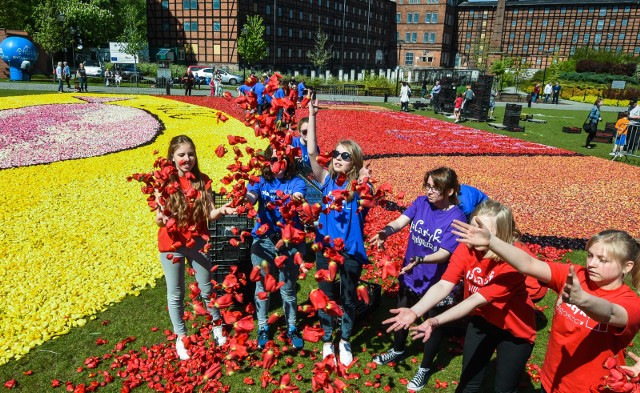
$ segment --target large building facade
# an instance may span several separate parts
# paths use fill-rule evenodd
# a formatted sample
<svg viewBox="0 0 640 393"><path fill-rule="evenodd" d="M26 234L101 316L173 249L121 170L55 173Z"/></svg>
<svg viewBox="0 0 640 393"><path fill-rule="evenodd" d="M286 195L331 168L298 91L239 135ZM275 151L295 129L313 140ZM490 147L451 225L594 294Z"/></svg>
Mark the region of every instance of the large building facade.
<svg viewBox="0 0 640 393"><path fill-rule="evenodd" d="M505 2L503 24L497 25L497 2L461 2L457 8L457 25L458 37L456 65L466 67L482 67L478 62L486 61L486 57L478 56L481 52L496 56L517 58L531 65L532 68L544 68L555 58L562 60L568 58L579 48L589 48L640 55L640 5L638 1L630 0L583 1L573 0L556 0L548 1L523 0ZM492 42L490 35L494 30L501 30L501 40Z"/></svg>
<svg viewBox="0 0 640 393"><path fill-rule="evenodd" d="M314 37L318 29L329 36L328 45L332 47L333 56L327 68L360 69L388 68L396 66L395 13L396 3L389 0L269 0L265 1L247 0L148 0L147 7L150 54L161 48L175 48L179 61L190 64L239 65L242 61L237 52L237 37L248 16L260 15L264 21L268 55L258 66L297 70L312 69L312 64L306 53L314 48Z"/></svg>

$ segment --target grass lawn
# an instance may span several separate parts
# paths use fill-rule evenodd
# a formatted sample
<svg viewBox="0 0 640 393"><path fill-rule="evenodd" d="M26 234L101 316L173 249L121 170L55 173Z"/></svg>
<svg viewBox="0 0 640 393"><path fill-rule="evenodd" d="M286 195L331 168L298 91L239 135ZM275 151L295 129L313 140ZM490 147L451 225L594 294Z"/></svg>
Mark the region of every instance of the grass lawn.
<svg viewBox="0 0 640 393"><path fill-rule="evenodd" d="M63 384L68 380L75 384L103 381L102 375L90 376L91 371L102 370L109 371L110 360L103 360L95 370L86 370L85 359L111 353L117 343L129 337L135 337L135 341L128 343L124 352L140 350L165 341L163 330L172 328L166 310L166 292L164 279L160 279L154 288L147 288L138 296L130 296L115 304L82 327L72 329L70 333L45 342L22 358L0 366L0 382L17 379L16 392L62 391L65 387L51 388L51 381L58 378ZM383 295L380 309L358 320L357 331L352 340L353 350L360 361L349 371L360 374L360 378L347 380L353 388L365 392L376 392L388 385L391 391L405 392L406 388L399 381L412 378L421 359L421 346L416 344L411 346L409 359L393 367L384 366L373 369L371 365L372 355L388 348L392 338L382 330L381 321L389 316L388 310L394 306L396 300ZM563 126L579 126L584 120L586 112L548 109L526 108L522 112L534 114L535 118L549 120L546 124L523 123L526 127L526 133L515 133L493 129L485 123L465 122L467 126L608 159L611 146L600 144L595 149L589 150L579 147L584 144L585 134L567 134L561 132ZM432 376L426 392L436 391L436 381L446 382L448 386L437 391L453 392L460 375L461 359L458 342L445 340L435 363L443 368ZM304 354L287 353L280 357L278 363L270 372L276 379L293 368L286 365L286 358L290 356L296 364L301 362L304 366L299 372L303 381L295 382L303 392L312 391L311 383L312 369L321 348L321 343L307 343ZM259 385L263 369L245 361L238 372L222 377L222 382L230 387L231 392L255 392L265 390ZM541 365L545 353L553 307L557 296L551 292L537 305L543 308L547 322L541 321L531 363ZM310 274L307 279L299 282L299 300L307 299L309 291L317 287ZM536 392L540 384L524 374L521 392ZM122 388L117 377L115 382L97 390L116 393ZM29 94L41 94L44 92L21 92L0 89L0 97ZM584 262L585 251L575 251L566 256L574 262ZM417 111L416 114L439 118L445 121L454 121L428 111ZM299 328L316 322L316 318L303 318L301 314ZM460 329L454 326L444 326L453 337L459 337ZM606 112L602 114L606 122L614 121L616 113ZM492 391L492 377L488 376L483 391ZM252 377L257 385L244 385L245 377ZM497 108L495 115L500 123L504 108ZM278 303L272 300L272 311L280 309ZM103 345L96 344L98 338L108 341ZM261 353L254 353L253 359L262 359ZM151 391L144 384L139 391ZM270 385L266 389L270 391L278 387ZM637 160L632 160L632 165L638 165ZM23 374L30 370L34 372L30 375ZM392 104L386 104L391 108L398 108ZM636 338L635 345L639 345L640 341Z"/></svg>

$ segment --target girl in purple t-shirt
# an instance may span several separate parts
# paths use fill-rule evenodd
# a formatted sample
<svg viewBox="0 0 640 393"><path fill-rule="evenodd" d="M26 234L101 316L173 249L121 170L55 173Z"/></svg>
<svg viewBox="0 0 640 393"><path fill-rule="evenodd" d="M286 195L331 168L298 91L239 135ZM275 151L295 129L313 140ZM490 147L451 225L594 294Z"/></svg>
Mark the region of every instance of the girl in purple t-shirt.
<svg viewBox="0 0 640 393"><path fill-rule="evenodd" d="M410 234L402 270L399 277L400 289L397 302L398 307L410 307L416 304L431 286L439 281L447 266L450 256L457 246L456 239L451 226L454 219L465 221L465 216L458 206L457 194L460 188L455 171L445 166L428 172L423 176L426 195L418 197L401 216L388 224L372 238L371 242L379 247L383 245L387 237L399 231L405 226L410 225ZM425 343L422 363L417 373L407 386L408 389L417 391L425 386L432 372L432 363L439 349L441 333L436 333ZM406 342L408 330L402 330L394 333L393 348L374 357L374 361L381 365L402 360L405 356Z"/></svg>

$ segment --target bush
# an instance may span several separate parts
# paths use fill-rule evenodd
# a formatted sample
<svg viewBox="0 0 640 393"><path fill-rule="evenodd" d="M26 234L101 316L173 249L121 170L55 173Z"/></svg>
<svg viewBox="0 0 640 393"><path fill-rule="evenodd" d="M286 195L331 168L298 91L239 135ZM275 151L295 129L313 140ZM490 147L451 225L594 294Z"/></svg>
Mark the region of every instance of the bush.
<svg viewBox="0 0 640 393"><path fill-rule="evenodd" d="M636 63L616 63L609 61L601 61L590 59L584 59L578 61L576 64L576 72L580 73L584 73L588 72L595 73L619 75L633 76L636 70Z"/></svg>
<svg viewBox="0 0 640 393"><path fill-rule="evenodd" d="M628 83L639 84L639 80L637 78L630 76L607 74L598 73L590 72L560 72L560 78L564 80L573 81L601 84L605 85L609 84L614 80L622 80L628 82Z"/></svg>

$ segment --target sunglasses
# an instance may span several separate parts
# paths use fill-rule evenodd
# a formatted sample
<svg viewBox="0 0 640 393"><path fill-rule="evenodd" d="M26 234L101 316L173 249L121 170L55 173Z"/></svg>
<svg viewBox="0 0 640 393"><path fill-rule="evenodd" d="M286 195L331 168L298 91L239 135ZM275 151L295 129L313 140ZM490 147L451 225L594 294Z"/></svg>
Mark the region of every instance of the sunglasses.
<svg viewBox="0 0 640 393"><path fill-rule="evenodd" d="M304 128L306 129L301 129L299 130L302 136L303 135L307 135L307 133L308 129Z"/></svg>
<svg viewBox="0 0 640 393"><path fill-rule="evenodd" d="M279 161L279 158L277 157L271 157L270 159L270 163L274 164L275 163Z"/></svg>
<svg viewBox="0 0 640 393"><path fill-rule="evenodd" d="M332 153L332 155L334 159L340 157L341 157L342 160L346 161L350 161L351 159L351 154L347 152L340 152L336 150L335 149Z"/></svg>

